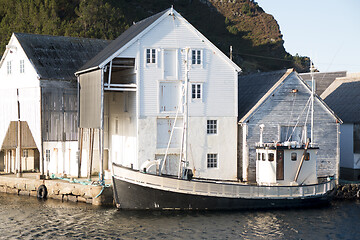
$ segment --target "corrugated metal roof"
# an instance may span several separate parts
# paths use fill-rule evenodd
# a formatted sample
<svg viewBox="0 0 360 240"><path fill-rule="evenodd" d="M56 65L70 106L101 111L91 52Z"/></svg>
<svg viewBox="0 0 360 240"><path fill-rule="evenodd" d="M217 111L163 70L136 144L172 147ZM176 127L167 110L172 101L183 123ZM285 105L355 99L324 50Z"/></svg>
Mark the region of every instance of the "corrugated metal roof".
<svg viewBox="0 0 360 240"><path fill-rule="evenodd" d="M260 100L284 75L288 70L281 70L279 71L275 71L262 73L248 74L250 75L239 76L238 83L238 115L239 119L245 116Z"/></svg>
<svg viewBox="0 0 360 240"><path fill-rule="evenodd" d="M132 26L124 32L110 44L105 48L78 70L78 72L97 67L117 51L127 44L129 42L148 27L158 19L166 12L170 9L168 9L163 11L138 22Z"/></svg>
<svg viewBox="0 0 360 240"><path fill-rule="evenodd" d="M314 78L316 86L316 90L315 93L319 96L325 91L335 79L341 77L345 77L346 75L346 71L340 71L336 72L317 72L313 73ZM302 79L308 83L310 82L312 78L310 73L301 73L303 74L298 74L300 75ZM311 83L308 85L311 86Z"/></svg>
<svg viewBox="0 0 360 240"><path fill-rule="evenodd" d="M333 111L342 119L344 123L359 123L360 121L360 79L348 82L343 82L327 96L324 100Z"/></svg>
<svg viewBox="0 0 360 240"><path fill-rule="evenodd" d="M108 45L112 41L98 39L80 38L73 37L55 36L21 33L14 33L15 36L24 50L27 56L32 63L40 77L40 79L59 80L72 80L76 79L74 74L78 68L82 66Z"/></svg>

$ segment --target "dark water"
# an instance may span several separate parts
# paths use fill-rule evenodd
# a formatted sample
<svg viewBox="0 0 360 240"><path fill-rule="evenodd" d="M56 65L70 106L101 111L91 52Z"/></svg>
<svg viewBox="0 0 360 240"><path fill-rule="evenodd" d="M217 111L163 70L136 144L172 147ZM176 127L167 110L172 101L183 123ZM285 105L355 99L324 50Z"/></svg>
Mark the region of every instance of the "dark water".
<svg viewBox="0 0 360 240"><path fill-rule="evenodd" d="M7 239L318 239L360 239L360 202L337 202L326 208L297 210L248 211L226 212L152 212L130 211L119 211L113 208L105 208L79 203L63 203L55 200L39 201L35 198L13 195L0 194L0 239Z"/></svg>

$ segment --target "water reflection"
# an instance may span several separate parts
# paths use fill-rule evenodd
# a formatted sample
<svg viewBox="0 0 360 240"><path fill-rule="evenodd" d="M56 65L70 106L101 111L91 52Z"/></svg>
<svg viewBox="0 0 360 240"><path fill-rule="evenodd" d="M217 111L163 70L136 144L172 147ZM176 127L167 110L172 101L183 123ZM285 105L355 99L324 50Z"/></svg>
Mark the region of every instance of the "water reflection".
<svg viewBox="0 0 360 240"><path fill-rule="evenodd" d="M329 207L320 209L263 211L211 212L131 211L119 211L113 208L107 208L97 207L81 203L61 203L55 200L39 201L31 197L0 194L0 228L1 238L8 239L148 239L290 239L356 239L358 234L355 222L359 220L360 210L360 204L356 202L344 202L336 203Z"/></svg>

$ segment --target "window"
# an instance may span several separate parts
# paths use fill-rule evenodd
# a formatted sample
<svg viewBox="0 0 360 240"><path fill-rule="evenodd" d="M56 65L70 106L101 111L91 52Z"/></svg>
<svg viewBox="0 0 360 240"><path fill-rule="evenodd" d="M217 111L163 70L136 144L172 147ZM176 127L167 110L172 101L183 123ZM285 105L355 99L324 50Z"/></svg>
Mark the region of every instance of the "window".
<svg viewBox="0 0 360 240"><path fill-rule="evenodd" d="M28 151L29 150L25 149L23 151L23 157L26 158L28 157Z"/></svg>
<svg viewBox="0 0 360 240"><path fill-rule="evenodd" d="M192 84L192 99L199 99L203 98L201 96L201 84Z"/></svg>
<svg viewBox="0 0 360 240"><path fill-rule="evenodd" d="M47 149L46 152L45 156L46 154L46 161L49 162L50 162L50 150Z"/></svg>
<svg viewBox="0 0 360 240"><path fill-rule="evenodd" d="M307 152L305 154L305 161L309 161L310 159L310 154L311 153Z"/></svg>
<svg viewBox="0 0 360 240"><path fill-rule="evenodd" d="M156 49L146 49L146 63L150 64L152 63L156 63Z"/></svg>
<svg viewBox="0 0 360 240"><path fill-rule="evenodd" d="M262 159L261 157L262 161L265 161L265 153L262 153Z"/></svg>
<svg viewBox="0 0 360 240"><path fill-rule="evenodd" d="M7 74L10 75L11 73L11 61L7 61Z"/></svg>
<svg viewBox="0 0 360 240"><path fill-rule="evenodd" d="M292 153L291 154L291 160L293 161L297 161L297 154L298 153L294 152Z"/></svg>
<svg viewBox="0 0 360 240"><path fill-rule="evenodd" d="M268 156L268 161L274 161L274 153L269 153Z"/></svg>
<svg viewBox="0 0 360 240"><path fill-rule="evenodd" d="M304 137L305 135L305 127L303 126L281 126L280 133L280 141L282 142L291 141L295 141L300 143L304 143L305 141Z"/></svg>
<svg viewBox="0 0 360 240"><path fill-rule="evenodd" d="M261 153L258 153L257 156L257 160L260 161L261 159Z"/></svg>
<svg viewBox="0 0 360 240"><path fill-rule="evenodd" d="M217 120L207 120L207 134L217 134Z"/></svg>
<svg viewBox="0 0 360 240"><path fill-rule="evenodd" d="M192 64L195 65L200 65L201 63L201 50L192 50Z"/></svg>
<svg viewBox="0 0 360 240"><path fill-rule="evenodd" d="M211 154L207 154L207 167L210 168L217 168L217 154L213 154L213 153Z"/></svg>
<svg viewBox="0 0 360 240"><path fill-rule="evenodd" d="M24 60L20 60L20 73L24 73L25 72L24 69Z"/></svg>

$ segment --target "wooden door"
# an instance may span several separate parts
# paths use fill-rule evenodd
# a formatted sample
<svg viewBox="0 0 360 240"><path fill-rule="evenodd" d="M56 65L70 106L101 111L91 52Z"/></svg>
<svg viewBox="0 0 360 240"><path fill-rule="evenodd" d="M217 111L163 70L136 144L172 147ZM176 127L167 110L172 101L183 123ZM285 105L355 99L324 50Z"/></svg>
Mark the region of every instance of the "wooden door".
<svg viewBox="0 0 360 240"><path fill-rule="evenodd" d="M284 180L284 150L277 150L276 161L276 180Z"/></svg>

